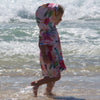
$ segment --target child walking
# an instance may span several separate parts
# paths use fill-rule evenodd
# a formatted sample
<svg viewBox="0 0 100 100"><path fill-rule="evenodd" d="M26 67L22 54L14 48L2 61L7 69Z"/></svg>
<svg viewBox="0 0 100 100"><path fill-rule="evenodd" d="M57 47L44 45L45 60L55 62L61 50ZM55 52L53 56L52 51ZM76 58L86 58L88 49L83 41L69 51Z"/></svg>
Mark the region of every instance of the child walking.
<svg viewBox="0 0 100 100"><path fill-rule="evenodd" d="M56 81L58 81L61 77L61 71L65 70L66 68L65 64L64 64L61 48L59 35L57 31L56 27L62 19L62 18L64 11L63 7L60 5L52 3L46 3L48 4L44 4L37 9L36 14L36 20L40 30L39 39L40 56L40 61L42 72L44 77L36 81L31 82L31 86L33 86L33 92L35 97L37 97L37 95L38 89L40 85L47 84L47 86L44 94L48 96L53 96L52 90L54 86Z"/></svg>

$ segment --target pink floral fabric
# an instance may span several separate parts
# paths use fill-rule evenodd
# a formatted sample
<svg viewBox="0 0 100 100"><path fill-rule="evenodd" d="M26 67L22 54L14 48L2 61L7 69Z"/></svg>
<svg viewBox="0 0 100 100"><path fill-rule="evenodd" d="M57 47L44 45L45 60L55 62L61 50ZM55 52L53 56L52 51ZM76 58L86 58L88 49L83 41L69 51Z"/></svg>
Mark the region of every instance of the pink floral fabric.
<svg viewBox="0 0 100 100"><path fill-rule="evenodd" d="M46 47L46 54L48 57L50 61L51 62L47 64L43 59L42 55L41 54L41 48L40 51L40 61L42 72L44 76L55 77L57 77L60 72L66 69L66 67L64 63L61 49L60 40L59 35L56 28L55 23L53 23L53 16L57 15L56 14L56 10L57 12L58 5L53 3L49 3L45 4L39 7L36 12L36 20L40 30L39 39L39 46L42 45L46 45L47 49Z"/></svg>

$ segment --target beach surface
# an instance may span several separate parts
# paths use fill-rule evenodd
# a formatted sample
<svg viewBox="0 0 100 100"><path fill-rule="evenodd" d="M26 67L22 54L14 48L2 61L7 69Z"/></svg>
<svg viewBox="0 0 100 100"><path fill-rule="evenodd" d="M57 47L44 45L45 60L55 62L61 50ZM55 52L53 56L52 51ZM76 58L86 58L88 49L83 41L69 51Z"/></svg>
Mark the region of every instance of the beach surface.
<svg viewBox="0 0 100 100"><path fill-rule="evenodd" d="M21 77L23 76L18 77L14 76L6 77L8 76L2 76L1 79L2 79L0 89L0 100L100 100L100 80L98 80L100 76L98 75L94 76L88 75L90 76L70 75L62 75L62 76L61 80L57 82L54 88L53 93L54 93L58 96L52 97L54 98L49 98L43 95L43 94L45 90L46 85L40 86L38 92L38 96L37 98L33 97L32 86L31 88L30 83L32 79L34 80L35 78L35 80L41 77L34 78L25 76ZM9 82L9 80L14 80L14 82ZM16 78L16 82L15 80Z"/></svg>

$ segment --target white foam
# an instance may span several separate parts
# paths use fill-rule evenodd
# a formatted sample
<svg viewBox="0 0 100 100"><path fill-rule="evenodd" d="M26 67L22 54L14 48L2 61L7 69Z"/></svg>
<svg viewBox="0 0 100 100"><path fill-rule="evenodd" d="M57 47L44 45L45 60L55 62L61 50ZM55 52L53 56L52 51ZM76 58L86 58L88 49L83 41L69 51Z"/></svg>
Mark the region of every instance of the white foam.
<svg viewBox="0 0 100 100"><path fill-rule="evenodd" d="M19 93L25 94L26 93L27 94L28 92L29 94L32 88L32 86L28 86L26 87L22 89L21 89Z"/></svg>
<svg viewBox="0 0 100 100"><path fill-rule="evenodd" d="M12 42L7 43L9 42L0 42L0 54L3 54L4 57L4 55L7 56L20 55L35 55L35 56L39 54L39 52L38 48L39 50L38 45L37 43L24 42L20 43L22 42L16 42L12 41Z"/></svg>
<svg viewBox="0 0 100 100"><path fill-rule="evenodd" d="M60 34L63 50L63 51L68 52L65 54L78 55L86 55L90 56L91 54L91 56L100 55L100 51L98 50L100 50L100 46L99 37L100 37L96 30L90 29L86 28L88 29L80 28L63 28L59 29L59 32L62 34ZM64 31L64 35L63 33Z"/></svg>
<svg viewBox="0 0 100 100"><path fill-rule="evenodd" d="M99 0L95 1L97 0L63 0L63 3L62 0L45 0L47 1L42 0L38 1L40 0L3 0L1 1L0 2L0 22L4 22L5 21L9 22L10 20L10 19L18 17L29 19L34 19L34 15L35 11L39 5L43 4L44 3L52 2L60 4L64 7L65 11L64 16L64 20L68 20L81 19L83 18L88 19L100 19L100 2Z"/></svg>

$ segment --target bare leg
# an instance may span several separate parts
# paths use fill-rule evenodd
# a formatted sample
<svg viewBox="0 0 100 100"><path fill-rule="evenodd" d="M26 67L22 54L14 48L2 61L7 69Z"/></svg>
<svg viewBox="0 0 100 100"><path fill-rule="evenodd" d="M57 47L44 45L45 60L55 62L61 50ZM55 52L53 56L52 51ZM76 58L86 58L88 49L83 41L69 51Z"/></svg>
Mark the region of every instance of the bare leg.
<svg viewBox="0 0 100 100"><path fill-rule="evenodd" d="M60 73L58 77L51 78L49 77L45 77L39 80L31 82L31 86L35 86L33 88L34 96L37 97L37 91L39 86L45 84L53 82L58 81L60 78L60 76L61 78ZM48 85L49 85L50 84L48 84ZM53 86L52 87L53 89Z"/></svg>
<svg viewBox="0 0 100 100"><path fill-rule="evenodd" d="M50 96L54 96L54 93L53 95L52 90L55 84L55 82L49 82L51 83L47 83L46 91L45 91L44 95Z"/></svg>

